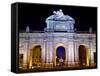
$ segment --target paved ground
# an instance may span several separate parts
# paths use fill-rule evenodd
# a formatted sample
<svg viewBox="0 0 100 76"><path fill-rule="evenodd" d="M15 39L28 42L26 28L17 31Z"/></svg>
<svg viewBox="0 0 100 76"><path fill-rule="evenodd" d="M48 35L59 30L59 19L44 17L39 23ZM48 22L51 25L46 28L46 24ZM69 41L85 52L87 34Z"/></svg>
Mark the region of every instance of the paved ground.
<svg viewBox="0 0 100 76"><path fill-rule="evenodd" d="M86 69L90 69L97 68L92 66L90 67L69 67L59 66L55 66L57 67L49 68L45 68L41 67L43 68L40 67L32 69L26 69L22 70L24 69L19 69L19 72L40 72L53 71L58 71L71 70L75 70Z"/></svg>

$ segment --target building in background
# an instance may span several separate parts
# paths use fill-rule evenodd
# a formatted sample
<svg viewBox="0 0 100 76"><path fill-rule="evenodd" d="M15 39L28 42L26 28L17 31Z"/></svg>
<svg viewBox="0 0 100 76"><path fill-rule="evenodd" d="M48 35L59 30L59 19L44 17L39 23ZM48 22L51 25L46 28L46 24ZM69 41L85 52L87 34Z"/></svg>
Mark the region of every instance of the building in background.
<svg viewBox="0 0 100 76"><path fill-rule="evenodd" d="M47 24L46 28L44 28L44 31L38 31L30 32L30 29L28 25L25 32L19 32L19 68L26 68L33 69L35 67L51 68L58 66L58 67L62 66L67 68L68 67L88 67L95 66L96 64L96 33L93 32L91 27L90 26L89 31L84 32L75 30L74 26L75 22L75 21L72 17L68 15L64 15L63 10L53 11L53 15L49 16L46 20L46 24Z"/></svg>

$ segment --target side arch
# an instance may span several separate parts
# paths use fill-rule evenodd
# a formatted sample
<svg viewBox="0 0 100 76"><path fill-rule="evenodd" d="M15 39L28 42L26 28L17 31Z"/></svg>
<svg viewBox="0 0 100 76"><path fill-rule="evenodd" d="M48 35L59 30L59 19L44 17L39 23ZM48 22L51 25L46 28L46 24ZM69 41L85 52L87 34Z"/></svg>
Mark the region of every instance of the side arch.
<svg viewBox="0 0 100 76"><path fill-rule="evenodd" d="M82 66L89 66L90 60L89 50L86 45L79 45L78 51L79 55L79 65Z"/></svg>
<svg viewBox="0 0 100 76"><path fill-rule="evenodd" d="M29 68L32 68L32 66L36 66L40 64L42 59L41 55L42 53L41 54L42 50L40 45L37 45L33 47L30 49L30 55L29 64Z"/></svg>

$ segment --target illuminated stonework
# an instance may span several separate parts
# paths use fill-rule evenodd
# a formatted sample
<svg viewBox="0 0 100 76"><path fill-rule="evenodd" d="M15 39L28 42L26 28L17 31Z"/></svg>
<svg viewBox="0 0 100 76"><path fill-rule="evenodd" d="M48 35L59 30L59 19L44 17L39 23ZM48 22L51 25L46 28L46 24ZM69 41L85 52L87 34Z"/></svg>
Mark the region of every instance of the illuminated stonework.
<svg viewBox="0 0 100 76"><path fill-rule="evenodd" d="M49 31L61 31L74 32L74 25L75 21L72 17L68 15L64 15L63 11L61 10L57 11L58 12L54 11L54 14L48 17L46 20L47 25L46 30Z"/></svg>
<svg viewBox="0 0 100 76"><path fill-rule="evenodd" d="M68 15L64 15L63 11L62 10L56 11L53 12L54 14L50 16L46 19L47 27L43 29L45 30L41 32L34 32L30 33L29 27L26 28L26 32L21 33L20 31L19 36L19 55L23 56L22 59L22 61L20 61L20 65L22 63L21 67L27 67L31 69L35 67L36 66L44 66L49 65L51 67L58 66L57 63L59 62L59 58L62 58L63 60L63 66L68 67L75 67L84 66L84 65L89 67L95 64L94 53L96 53L96 34L91 32L83 32L77 33L74 28L75 20L71 17ZM57 49L60 45L61 46L65 49L65 55L64 55L60 57L60 56L61 55L57 56ZM78 52L83 50L79 50L79 46L82 45L86 48L85 53L83 52L85 57L82 57L81 62L79 56L80 53ZM35 50L38 50L38 52L35 52ZM84 52L84 48L80 48L83 49ZM40 48L36 47L39 46ZM39 55L39 56L37 55L38 53ZM58 57L58 62L57 60ZM36 64L35 62L36 59ZM64 56L66 57L63 57Z"/></svg>

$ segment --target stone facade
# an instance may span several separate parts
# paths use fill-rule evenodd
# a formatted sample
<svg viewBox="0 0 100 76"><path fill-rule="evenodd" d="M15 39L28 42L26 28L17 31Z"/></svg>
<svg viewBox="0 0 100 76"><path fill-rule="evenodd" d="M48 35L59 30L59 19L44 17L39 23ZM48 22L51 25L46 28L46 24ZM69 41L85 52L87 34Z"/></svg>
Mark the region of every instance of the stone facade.
<svg viewBox="0 0 100 76"><path fill-rule="evenodd" d="M23 54L23 66L29 65L27 66L32 67L32 62L30 57L31 55L31 51L35 46L39 45L41 48L41 58L42 62L40 63L45 64L50 64L56 66L56 49L60 46L64 47L65 49L65 59L64 64L68 66L73 65L79 64L79 47L80 45L84 45L87 48L88 52L86 63L87 66L91 65L89 64L93 64L95 63L94 60L94 54L96 51L96 34L91 32L75 32L74 28L75 20L71 17L68 15L64 15L62 10L58 10L60 11L54 11L54 14L49 17L46 19L47 27L43 29L45 30L41 32L34 32L30 33L29 31L29 27L28 27L26 32L20 32L19 35L19 54Z"/></svg>

